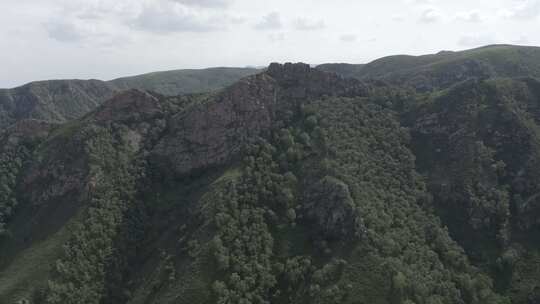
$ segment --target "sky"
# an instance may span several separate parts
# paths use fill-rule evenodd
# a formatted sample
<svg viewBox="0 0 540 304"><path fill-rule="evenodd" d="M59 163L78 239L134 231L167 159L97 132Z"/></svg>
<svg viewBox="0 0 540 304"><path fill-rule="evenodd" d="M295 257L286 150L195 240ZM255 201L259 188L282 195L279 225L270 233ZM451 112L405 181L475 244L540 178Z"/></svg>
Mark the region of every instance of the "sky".
<svg viewBox="0 0 540 304"><path fill-rule="evenodd" d="M37 80L73 78L86 79L93 78L106 80L118 77L163 70L225 66L265 66L272 62L304 62L312 64L332 62L365 63L384 56L399 54L417 55L437 52L441 50L459 50L497 43L528 45L540 45L540 0L375 0L91 0L0 0L0 87L7 88Z"/></svg>

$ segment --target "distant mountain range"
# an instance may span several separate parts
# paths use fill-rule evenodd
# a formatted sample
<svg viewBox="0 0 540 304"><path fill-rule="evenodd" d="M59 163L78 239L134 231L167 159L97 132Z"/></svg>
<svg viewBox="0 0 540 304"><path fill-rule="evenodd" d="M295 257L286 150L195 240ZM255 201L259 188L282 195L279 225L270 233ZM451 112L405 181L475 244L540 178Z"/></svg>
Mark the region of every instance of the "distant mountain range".
<svg viewBox="0 0 540 304"><path fill-rule="evenodd" d="M258 72L260 70L253 68L211 68L198 70L176 70L151 73L115 79L110 81L90 80L54 80L33 82L13 89L0 89L0 129L20 119L31 118L61 123L73 119L78 118L92 110L119 91L130 89L148 90L165 95L176 95L211 91L225 87L244 77Z"/></svg>
<svg viewBox="0 0 540 304"><path fill-rule="evenodd" d="M508 77L540 77L540 48L536 47L505 45L491 45L479 48L457 52L443 51L436 54L417 56L400 55L381 58L366 64L323 64L316 67L319 69L337 73L346 77L351 77L359 79L376 79L386 81L395 85L404 85L411 86L420 91L430 91L434 89L447 88L455 83L472 77L481 78Z"/></svg>

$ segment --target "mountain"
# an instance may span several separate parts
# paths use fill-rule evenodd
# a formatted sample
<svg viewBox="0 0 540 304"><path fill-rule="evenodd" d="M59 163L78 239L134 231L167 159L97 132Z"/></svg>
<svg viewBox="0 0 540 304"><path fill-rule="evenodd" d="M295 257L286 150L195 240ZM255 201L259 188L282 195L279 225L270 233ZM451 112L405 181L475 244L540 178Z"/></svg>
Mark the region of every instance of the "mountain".
<svg viewBox="0 0 540 304"><path fill-rule="evenodd" d="M136 88L137 89L147 90L170 96L193 93L207 92L226 87L232 84L242 78L259 72L261 69L251 68L225 68L220 68L199 69L189 70L176 70L150 73L129 77L120 78L109 81L108 83L119 89L123 90Z"/></svg>
<svg viewBox="0 0 540 304"><path fill-rule="evenodd" d="M0 132L0 303L376 303L387 304L540 303L540 252L539 237L540 194L540 82L533 74L512 76L456 77L450 86L425 90L381 79L348 77L300 63L272 64L260 73L243 78L220 91L172 96L135 89L120 91L80 118L61 123L23 118Z"/></svg>
<svg viewBox="0 0 540 304"><path fill-rule="evenodd" d="M474 49L456 52L444 51L431 55L415 56L401 55L385 57L366 64L353 65L343 64L327 64L319 65L318 68L330 72L335 72L346 77L352 77L360 79L376 79L383 80L396 85L413 87L421 91L429 91L447 88L458 82L472 77L481 78L506 77L519 77L523 76L540 77L540 48L536 47L505 45L492 45Z"/></svg>
<svg viewBox="0 0 540 304"><path fill-rule="evenodd" d="M94 80L55 80L34 82L12 89L0 89L0 129L23 119L29 118L61 123L80 117L92 110L119 91L134 88L148 90L165 95L176 95L210 91L223 88L246 76L256 73L258 69L248 68L212 68L200 70L177 70L152 73L106 81Z"/></svg>
<svg viewBox="0 0 540 304"><path fill-rule="evenodd" d="M96 107L106 99L111 98L116 90L115 88L105 82L97 80L54 80L50 81L43 81L30 83L26 85L12 89L6 89L0 90L0 130L22 119L36 119L59 123L80 117Z"/></svg>

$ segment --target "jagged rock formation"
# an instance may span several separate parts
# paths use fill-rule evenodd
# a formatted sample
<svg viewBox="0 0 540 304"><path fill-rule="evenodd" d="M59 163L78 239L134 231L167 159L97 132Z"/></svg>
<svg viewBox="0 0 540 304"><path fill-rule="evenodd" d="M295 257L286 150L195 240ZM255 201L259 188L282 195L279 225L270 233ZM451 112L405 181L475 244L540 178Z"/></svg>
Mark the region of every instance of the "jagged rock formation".
<svg viewBox="0 0 540 304"><path fill-rule="evenodd" d="M162 163L164 167L173 168L178 175L186 174L194 170L220 165L230 161L233 156L238 154L243 144L259 135L267 134L272 123L272 118L276 109L276 82L263 73L252 78L242 80L225 92L215 97L209 97L216 100L206 100L192 106L174 116L170 122L170 132L160 140L153 153L157 162Z"/></svg>
<svg viewBox="0 0 540 304"><path fill-rule="evenodd" d="M342 237L355 232L355 204L350 193L348 186L343 182L331 176L326 176L319 181L310 186L312 187L307 189L306 198L307 203L304 207L307 218L316 221L316 227L319 227L323 233L329 237Z"/></svg>
<svg viewBox="0 0 540 304"><path fill-rule="evenodd" d="M275 127L276 121L295 110L300 104L297 100L304 101L308 99L319 98L323 95L352 96L365 96L369 90L367 86L353 79L343 80L335 75L312 69L306 64L271 64L266 72L240 81L224 92L212 98L216 102L204 101L189 108L173 117L170 123L170 133L161 140L153 152L158 162L162 162L164 167L172 167L180 176L194 170L220 165L229 162L240 150L243 145L257 137L268 135L271 128Z"/></svg>

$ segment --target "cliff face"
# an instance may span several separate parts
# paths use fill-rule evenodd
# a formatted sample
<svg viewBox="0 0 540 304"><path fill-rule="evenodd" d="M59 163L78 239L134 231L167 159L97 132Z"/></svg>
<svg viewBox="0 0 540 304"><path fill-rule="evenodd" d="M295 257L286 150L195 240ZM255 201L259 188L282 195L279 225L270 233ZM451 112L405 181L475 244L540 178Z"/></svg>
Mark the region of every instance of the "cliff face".
<svg viewBox="0 0 540 304"><path fill-rule="evenodd" d="M158 143L153 151L156 161L167 167L173 168L178 175L189 173L190 171L223 164L230 161L232 157L238 153L243 143L257 136L268 132L271 125L277 101L276 93L277 85L274 80L266 75L262 74L239 82L225 92L193 105L173 117L170 122L168 132Z"/></svg>
<svg viewBox="0 0 540 304"><path fill-rule="evenodd" d="M270 129L275 127L276 121L291 115L304 102L324 96L367 96L369 87L354 79L344 79L336 75L310 68L307 64L289 64L271 64L266 72L240 81L223 92L188 108L172 118L168 134L161 140L153 151L156 161L166 167L172 167L180 175L212 166L222 165L230 161L240 150L242 146L260 136L264 137L269 135Z"/></svg>

